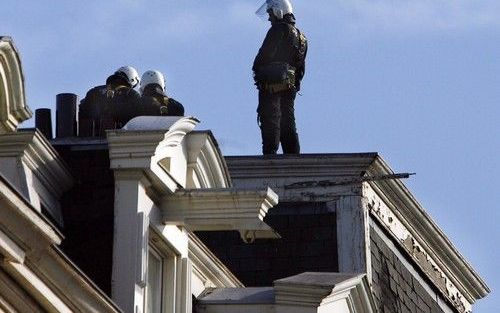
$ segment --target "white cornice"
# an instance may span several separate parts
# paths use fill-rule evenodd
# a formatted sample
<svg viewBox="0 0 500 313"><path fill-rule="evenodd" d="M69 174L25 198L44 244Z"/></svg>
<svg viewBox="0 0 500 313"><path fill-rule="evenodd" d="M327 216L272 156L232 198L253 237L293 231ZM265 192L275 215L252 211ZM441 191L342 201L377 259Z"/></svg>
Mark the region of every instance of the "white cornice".
<svg viewBox="0 0 500 313"><path fill-rule="evenodd" d="M282 201L300 202L305 201L316 201L320 202L333 201L344 195L360 195L360 187L352 185L324 187L288 188L291 186L326 180L333 180L347 178L359 178L367 169L376 157L377 153L349 153L345 154L311 154L268 156L238 156L226 157L226 162L235 186L254 187L270 186L279 196Z"/></svg>
<svg viewBox="0 0 500 313"><path fill-rule="evenodd" d="M136 170L143 171L151 180L156 188L164 192L173 192L180 187L178 180L170 173L169 165L172 152L170 148L177 149L186 135L195 127L198 122L195 118L189 117L157 117L141 116L130 121L123 129L107 131L111 169L115 170Z"/></svg>
<svg viewBox="0 0 500 313"><path fill-rule="evenodd" d="M276 305L294 306L317 307L341 300L346 300L351 307L351 312L368 313L374 312L374 305L370 290L366 281L366 275L362 274L328 273L323 273L307 272L298 275L274 281L275 299Z"/></svg>
<svg viewBox="0 0 500 313"><path fill-rule="evenodd" d="M216 287L243 287L243 285L219 259L205 246L201 240L196 237L193 233L189 232L189 257L195 270L196 270Z"/></svg>
<svg viewBox="0 0 500 313"><path fill-rule="evenodd" d="M16 237L16 242L21 243L21 247L28 247L33 244L32 249L45 247L44 245L60 244L62 240L62 236L53 225L49 224L40 213L35 210L23 197L2 179L0 179L0 201L4 201L7 205L2 207L0 211L2 229L7 230L15 230L14 235L7 233L10 238ZM18 230L25 230L25 232L18 232Z"/></svg>
<svg viewBox="0 0 500 313"><path fill-rule="evenodd" d="M19 55L10 37L0 37L0 134L12 132L16 131L18 125L32 116L32 113L25 103L24 84L24 78Z"/></svg>
<svg viewBox="0 0 500 313"><path fill-rule="evenodd" d="M15 133L0 135L0 157L16 157L21 159L42 183L57 199L67 190L73 185L73 179L67 167L49 141L37 130L30 130L26 129Z"/></svg>
<svg viewBox="0 0 500 313"><path fill-rule="evenodd" d="M387 180L383 181L370 182L370 185L381 200L389 206L389 210L382 218L381 211L375 208L376 200L369 196L368 202L373 214L379 218L390 232L401 245L403 240L410 240L426 255L435 269L441 272L443 277L447 278L448 285L446 289L440 288L444 295L455 304L459 295L448 294L454 288L468 300L466 301L473 304L476 300L485 296L490 292L489 288L472 267L457 250L450 241L434 222L406 187L400 180ZM388 174L393 172L381 158L377 158L369 170L369 175L380 174ZM401 223L396 232L395 223L389 223L389 214L393 214L391 221L397 221ZM402 234L406 231L411 239L399 238L398 233ZM417 264L426 272L425 265L414 259ZM470 309L465 305L464 311ZM411 255L416 251L408 251ZM440 284L435 282L438 289ZM410 248L402 245L406 250Z"/></svg>
<svg viewBox="0 0 500 313"><path fill-rule="evenodd" d="M145 167L149 165L152 157L155 156L160 160L165 153L163 148L168 147L174 147L178 146L187 133L191 132L198 122L195 118L187 117L177 118L173 123L169 117L157 117L141 116L130 121L123 129L113 130L108 130L107 135L110 153L111 164L111 168L132 167ZM138 123L160 122L164 119L165 124L170 128L162 129L152 129L144 127L144 129L137 127L130 127L129 124L134 125Z"/></svg>
<svg viewBox="0 0 500 313"><path fill-rule="evenodd" d="M371 163L377 155L376 153L347 153L345 154L310 154L290 155L268 156L231 156L225 158L230 172L233 179L258 178L267 177L279 178L278 177L299 179L301 178L343 176L359 176Z"/></svg>
<svg viewBox="0 0 500 313"><path fill-rule="evenodd" d="M71 304L73 310L77 309L86 312L109 312L117 313L121 311L103 291L89 278L57 247L53 246L44 253L35 263L31 264L33 272L47 282L64 302Z"/></svg>
<svg viewBox="0 0 500 313"><path fill-rule="evenodd" d="M120 312L107 296L103 293L55 247L61 243L62 236L32 207L4 181L0 179L0 239L0 265L16 282L20 286L43 307L50 312L74 312L78 310L83 310L87 312Z"/></svg>
<svg viewBox="0 0 500 313"><path fill-rule="evenodd" d="M4 232L0 228L0 256L2 256L4 261L11 261L15 262L20 263L24 262L25 257L25 253L22 248L18 245Z"/></svg>
<svg viewBox="0 0 500 313"><path fill-rule="evenodd" d="M238 230L245 241L252 241L256 238L278 238L278 235L263 221L269 209L278 203L278 196L270 189L256 191L252 190L232 189L197 189L179 190L175 194L163 197L161 200L160 207L162 214L163 223L167 224L184 225L192 231L203 230Z"/></svg>
<svg viewBox="0 0 500 313"><path fill-rule="evenodd" d="M49 312L71 313L72 311L68 305L61 299L51 287L31 270L26 264L13 262L6 262L1 266L13 277L14 277L18 284L22 285L32 297L34 297L43 308Z"/></svg>
<svg viewBox="0 0 500 313"><path fill-rule="evenodd" d="M58 154L45 137L38 130L24 129L19 131L0 135L0 157L6 164L10 164L15 168L4 169L4 174L31 203L34 207L41 211L42 204L54 219L61 225L63 224L62 215L59 201L63 193L72 187L73 183L73 179L67 167Z"/></svg>

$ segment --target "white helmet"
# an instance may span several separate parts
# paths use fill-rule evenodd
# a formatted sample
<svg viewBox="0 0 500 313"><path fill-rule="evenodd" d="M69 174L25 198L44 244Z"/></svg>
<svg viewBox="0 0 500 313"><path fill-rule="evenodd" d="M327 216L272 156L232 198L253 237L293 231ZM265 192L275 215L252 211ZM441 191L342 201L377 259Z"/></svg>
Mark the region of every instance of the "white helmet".
<svg viewBox="0 0 500 313"><path fill-rule="evenodd" d="M291 2L288 0L266 0L266 1L256 12L257 15L261 16L265 16L270 9L273 13L275 17L281 20L287 14L292 14L293 10Z"/></svg>
<svg viewBox="0 0 500 313"><path fill-rule="evenodd" d="M123 66L118 69L115 73L116 74L123 76L127 79L128 82L131 86L133 88L138 85L140 81L139 76L139 75L136 69L130 66Z"/></svg>
<svg viewBox="0 0 500 313"><path fill-rule="evenodd" d="M147 85L152 84L158 84L162 89L165 93L165 80L164 75L160 72L156 70L148 70L142 75L140 89L141 93L142 93Z"/></svg>

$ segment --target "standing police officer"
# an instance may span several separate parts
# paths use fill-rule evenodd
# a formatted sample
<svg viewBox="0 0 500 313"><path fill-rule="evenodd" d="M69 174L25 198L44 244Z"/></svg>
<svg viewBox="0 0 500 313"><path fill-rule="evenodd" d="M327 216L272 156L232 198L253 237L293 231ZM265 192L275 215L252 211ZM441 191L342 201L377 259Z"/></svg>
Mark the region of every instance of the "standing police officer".
<svg viewBox="0 0 500 313"><path fill-rule="evenodd" d="M107 78L106 85L97 86L88 91L85 98L81 100L79 107L79 135L83 137L105 136L105 130L110 129L121 128L132 118L139 114L140 96L138 92L133 89L140 82L137 70L130 66L124 66L119 68L116 72Z"/></svg>
<svg viewBox="0 0 500 313"><path fill-rule="evenodd" d="M301 152L295 123L294 110L294 101L297 93L300 89L300 84L305 72L305 60L307 52L307 39L295 26L295 18L290 0L267 0L256 13L260 15L268 14L271 26L255 59L253 65L254 78L259 92L259 103L257 111L262 135L263 154L276 154L281 141L283 154L297 154Z"/></svg>
<svg viewBox="0 0 500 313"><path fill-rule="evenodd" d="M164 76L161 72L154 70L149 70L144 73L141 79L141 103L142 101L141 115L152 116L164 115L171 116L184 116L184 108L182 104L172 98L168 97L165 92L165 81Z"/></svg>

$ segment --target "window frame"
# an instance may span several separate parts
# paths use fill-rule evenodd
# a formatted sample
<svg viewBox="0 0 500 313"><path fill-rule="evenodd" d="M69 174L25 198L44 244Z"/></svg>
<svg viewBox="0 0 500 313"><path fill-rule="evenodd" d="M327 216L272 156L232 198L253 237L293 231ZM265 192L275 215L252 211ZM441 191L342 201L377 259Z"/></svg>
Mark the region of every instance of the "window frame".
<svg viewBox="0 0 500 313"><path fill-rule="evenodd" d="M148 250L146 263L149 267L149 262L150 252L161 260L161 272L162 270L161 279L161 306L160 313L175 313L176 309L177 280L178 276L178 265L177 265L179 258L175 251L162 237L162 236L150 227ZM147 306L149 288L147 283L144 294L144 306L143 311L146 312ZM149 276L149 268L146 271Z"/></svg>

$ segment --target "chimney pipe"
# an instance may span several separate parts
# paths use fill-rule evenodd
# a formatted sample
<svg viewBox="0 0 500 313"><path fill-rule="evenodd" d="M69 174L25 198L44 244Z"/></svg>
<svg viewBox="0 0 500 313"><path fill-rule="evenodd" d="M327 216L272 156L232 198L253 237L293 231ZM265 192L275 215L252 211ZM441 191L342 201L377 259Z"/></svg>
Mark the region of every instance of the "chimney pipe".
<svg viewBox="0 0 500 313"><path fill-rule="evenodd" d="M63 93L56 95L56 137L58 138L71 137L76 136L77 132L76 111L76 106L78 99L77 94L67 93Z"/></svg>
<svg viewBox="0 0 500 313"><path fill-rule="evenodd" d="M51 110L47 108L41 108L35 110L35 126L47 139L51 140L52 138L52 127L51 114Z"/></svg>

